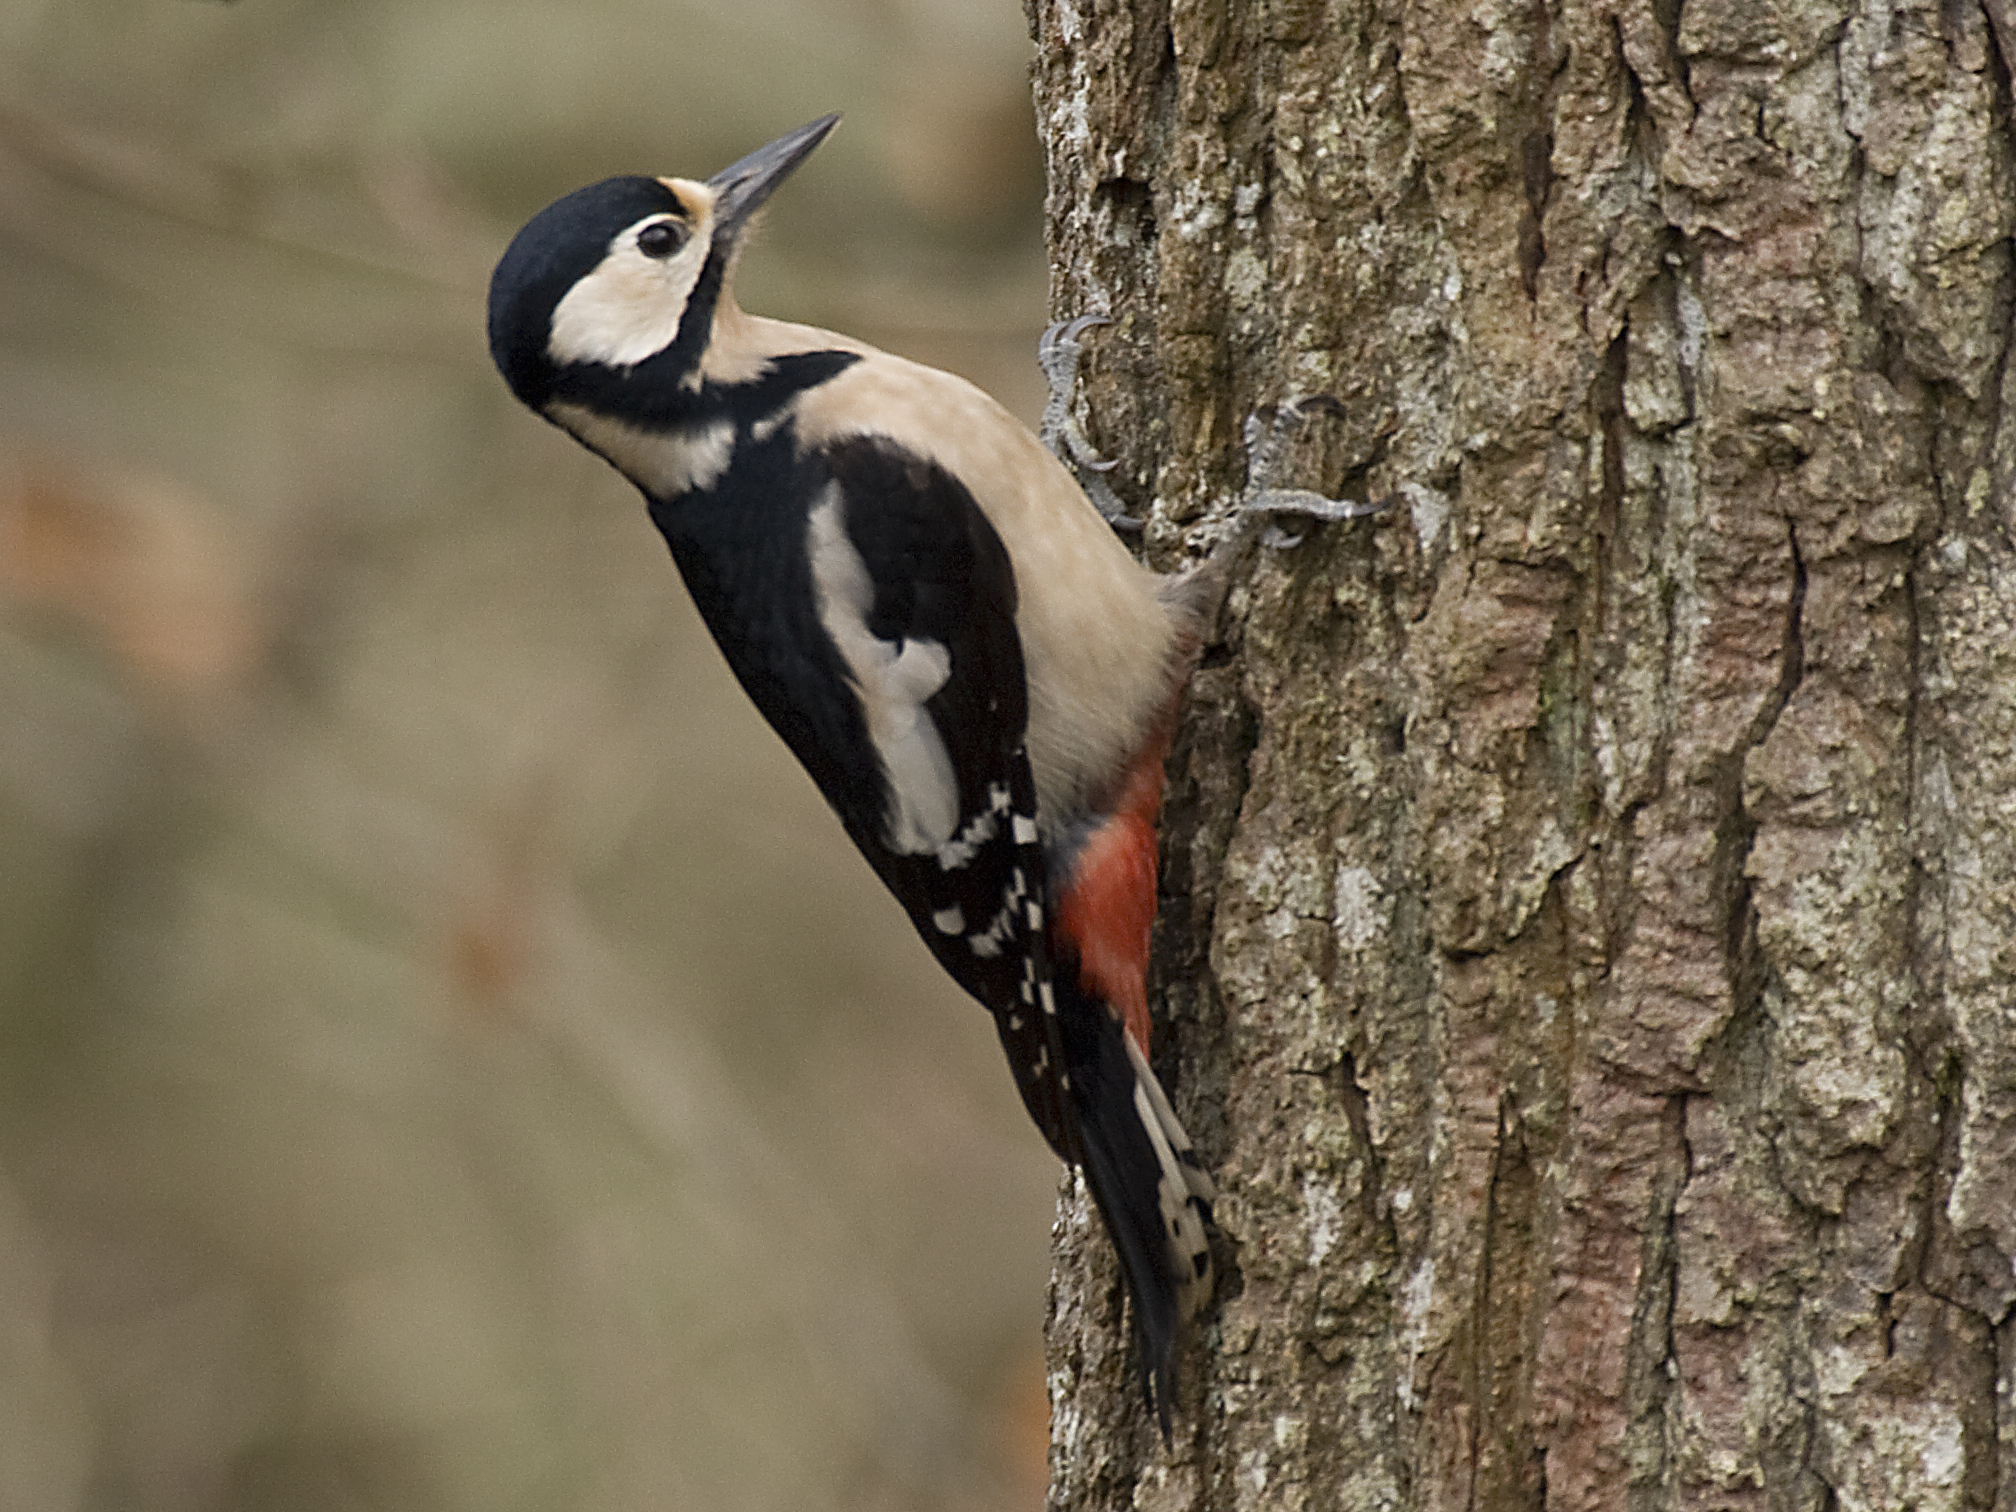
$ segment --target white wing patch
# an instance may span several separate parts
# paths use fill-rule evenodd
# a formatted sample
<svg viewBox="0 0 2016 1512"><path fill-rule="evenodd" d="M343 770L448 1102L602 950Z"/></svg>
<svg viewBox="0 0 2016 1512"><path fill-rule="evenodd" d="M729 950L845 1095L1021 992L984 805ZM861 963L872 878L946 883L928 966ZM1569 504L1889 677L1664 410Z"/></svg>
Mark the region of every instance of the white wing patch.
<svg viewBox="0 0 2016 1512"><path fill-rule="evenodd" d="M681 225L690 231L689 239L671 258L649 258L635 245L638 232L648 223L675 219L665 213L653 213L616 234L599 266L572 286L553 311L547 351L556 363L593 362L623 369L637 365L673 343L690 294L700 278L711 244L711 224Z"/></svg>
<svg viewBox="0 0 2016 1512"><path fill-rule="evenodd" d="M927 640L888 641L874 635L865 623L875 594L866 566L845 533L837 488L829 488L826 497L810 512L808 549L820 620L853 675L871 737L890 789L890 810L884 815L885 842L900 854L934 854L951 839L958 822L958 784L948 752L924 706L949 680L952 660L945 645Z"/></svg>

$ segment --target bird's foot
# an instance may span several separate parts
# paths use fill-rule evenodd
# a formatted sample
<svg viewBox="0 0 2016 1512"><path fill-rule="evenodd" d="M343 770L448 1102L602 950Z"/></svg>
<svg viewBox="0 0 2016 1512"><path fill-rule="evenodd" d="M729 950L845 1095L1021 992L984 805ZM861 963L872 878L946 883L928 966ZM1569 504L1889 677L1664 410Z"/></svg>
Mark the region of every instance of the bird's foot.
<svg viewBox="0 0 2016 1512"><path fill-rule="evenodd" d="M1109 316L1093 314L1051 324L1038 341L1038 363L1048 385L1048 395L1038 434L1047 448L1074 469L1090 501L1113 529L1126 534L1140 532L1143 523L1127 514L1125 506L1102 476L1118 464L1102 456L1087 437L1075 413L1079 366L1083 356L1083 334L1093 327L1111 324Z"/></svg>
<svg viewBox="0 0 2016 1512"><path fill-rule="evenodd" d="M1343 413L1342 403L1332 395L1320 394L1291 400L1275 408L1249 416L1242 430L1248 456L1248 489L1240 504L1241 514L1250 519L1267 521L1261 540L1270 547L1285 548L1299 544L1304 536L1286 531L1277 522L1280 516L1293 516L1319 524L1370 517L1391 509L1398 500L1391 495L1370 501L1332 499L1308 489L1276 486L1287 470L1286 462L1294 439L1313 412Z"/></svg>
<svg viewBox="0 0 2016 1512"><path fill-rule="evenodd" d="M1386 512L1399 501L1392 494L1372 501L1332 500L1309 490L1266 490L1243 501L1241 509L1250 515L1267 517L1268 523L1260 539L1271 548L1284 549L1299 545L1304 536L1286 529L1278 522L1281 515L1293 516L1316 523L1329 523L1370 517Z"/></svg>

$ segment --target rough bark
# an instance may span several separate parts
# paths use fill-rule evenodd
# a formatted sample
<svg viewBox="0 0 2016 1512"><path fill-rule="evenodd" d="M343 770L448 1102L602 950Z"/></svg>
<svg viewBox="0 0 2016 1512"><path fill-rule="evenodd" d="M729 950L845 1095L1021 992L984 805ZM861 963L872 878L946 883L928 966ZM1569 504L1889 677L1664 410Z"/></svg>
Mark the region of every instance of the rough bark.
<svg viewBox="0 0 2016 1512"><path fill-rule="evenodd" d="M1132 1384L1115 1267L1080 1194L1062 1218L1051 1324L1053 1508L1961 1508L2016 1505L2016 477L2016 425L2005 420L2012 210L2008 0L1608 0L1031 0L1058 313L1111 312L1089 356L1083 418L1166 567L1215 530L1244 484L1244 418L1297 395L1336 396L1300 433L1292 482L1333 495L1403 500L1380 522L1327 527L1256 561L1201 672L1173 766L1158 961L1158 1063L1221 1183L1224 1285L1191 1350L1175 1450L1165 1453Z"/></svg>

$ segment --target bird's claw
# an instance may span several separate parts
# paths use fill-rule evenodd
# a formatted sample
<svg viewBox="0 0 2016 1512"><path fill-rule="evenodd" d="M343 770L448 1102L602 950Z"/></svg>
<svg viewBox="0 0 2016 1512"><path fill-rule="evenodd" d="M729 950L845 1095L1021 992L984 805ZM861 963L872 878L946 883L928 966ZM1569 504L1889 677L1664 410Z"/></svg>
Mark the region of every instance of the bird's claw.
<svg viewBox="0 0 2016 1512"><path fill-rule="evenodd" d="M1327 393L1292 398L1277 406L1268 406L1249 415L1242 429L1242 437L1248 457L1248 489L1254 492L1267 491L1278 479L1284 458L1294 438L1314 412L1324 412L1340 415L1344 413L1342 402Z"/></svg>
<svg viewBox="0 0 2016 1512"><path fill-rule="evenodd" d="M1397 497L1390 495L1368 502L1330 498L1308 489L1271 486L1280 475L1292 439L1313 412L1343 413L1343 404L1332 395L1318 394L1291 399L1277 407L1249 415L1241 429L1248 456L1248 492L1241 505L1242 513L1269 518L1262 542L1277 549L1298 545L1304 536L1285 531L1274 519L1289 514L1320 524L1377 516L1393 507Z"/></svg>
<svg viewBox="0 0 2016 1512"><path fill-rule="evenodd" d="M1113 324L1109 316L1099 313L1090 313L1070 319L1055 322L1044 331L1038 342L1039 363L1047 370L1052 361L1066 344L1076 346L1085 331L1100 326Z"/></svg>
<svg viewBox="0 0 2016 1512"><path fill-rule="evenodd" d="M1247 510L1273 515L1292 514L1322 522L1334 522L1368 517L1385 512L1397 502L1396 496L1390 495L1371 501L1332 499L1309 490L1285 489L1281 490L1264 490L1248 499L1244 506Z"/></svg>
<svg viewBox="0 0 2016 1512"><path fill-rule="evenodd" d="M1264 543L1275 549L1286 549L1300 544L1305 536L1283 529L1277 517L1290 514L1315 523L1330 523L1370 517L1386 512L1398 502L1397 495L1387 495L1373 501L1333 500L1307 489L1262 490L1244 501L1242 508L1246 513L1267 517L1269 522L1261 537Z"/></svg>
<svg viewBox="0 0 2016 1512"><path fill-rule="evenodd" d="M1079 471L1081 484L1090 500L1115 531L1132 534L1142 530L1142 523L1128 515L1121 500L1099 475L1116 469L1118 461L1103 457L1087 437L1077 419L1074 406L1085 331L1113 323L1107 315L1094 313L1051 324L1038 341L1038 363L1049 387L1039 434L1042 441L1053 453Z"/></svg>
<svg viewBox="0 0 2016 1512"><path fill-rule="evenodd" d="M1046 445L1061 458L1093 471L1108 471L1117 464L1101 456L1080 428L1074 410L1079 368L1083 352L1082 334L1095 327L1113 323L1103 314L1090 314L1051 324L1038 341L1038 364L1049 386L1040 434Z"/></svg>

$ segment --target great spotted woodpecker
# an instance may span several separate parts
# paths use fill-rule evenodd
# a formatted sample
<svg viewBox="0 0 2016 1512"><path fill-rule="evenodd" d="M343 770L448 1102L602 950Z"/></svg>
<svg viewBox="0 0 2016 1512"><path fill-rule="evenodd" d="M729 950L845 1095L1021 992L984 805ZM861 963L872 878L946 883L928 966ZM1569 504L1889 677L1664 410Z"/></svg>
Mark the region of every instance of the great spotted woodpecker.
<svg viewBox="0 0 2016 1512"><path fill-rule="evenodd" d="M721 652L760 711L794 752L943 967L991 1013L1027 1109L1058 1156L1082 1166L1123 1265L1142 1344L1143 1381L1167 1435L1178 1338L1213 1287L1205 1225L1214 1189L1150 1067L1145 973L1154 911L1163 758L1212 595L1186 580L1159 577L1135 562L1059 461L1001 407L965 381L823 330L744 314L731 295L731 274L752 214L836 124L831 115L787 135L706 181L619 176L571 193L533 217L502 256L489 289L489 337L494 360L518 398L609 462L637 486Z"/></svg>

